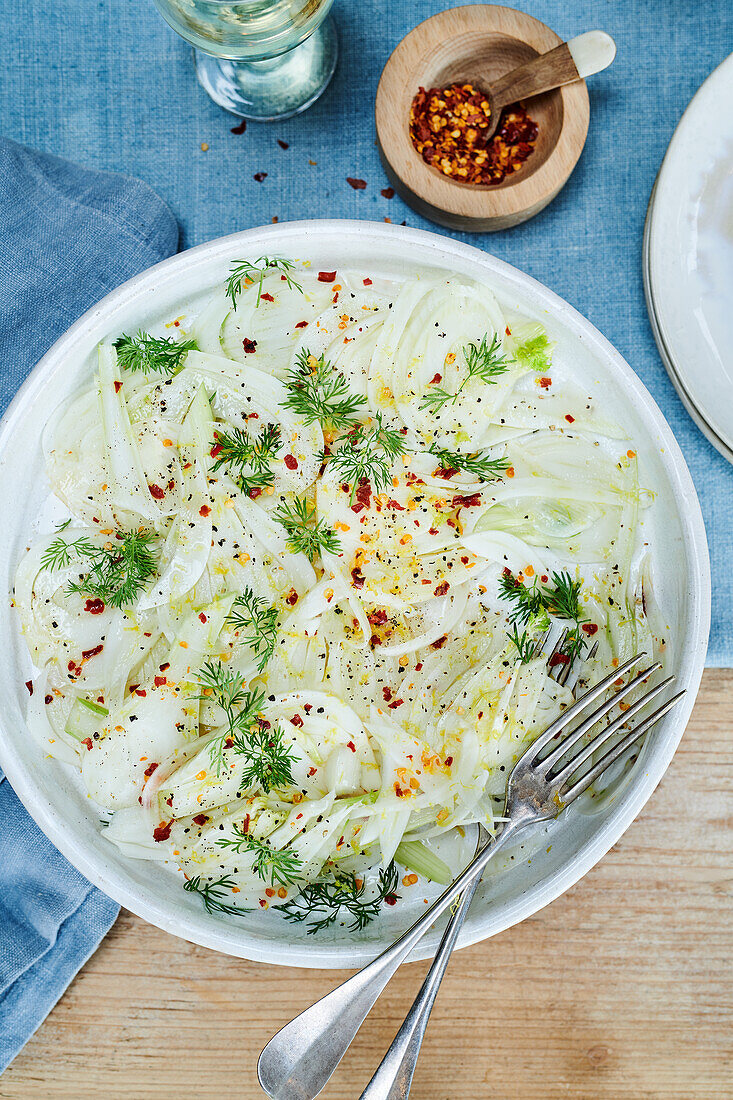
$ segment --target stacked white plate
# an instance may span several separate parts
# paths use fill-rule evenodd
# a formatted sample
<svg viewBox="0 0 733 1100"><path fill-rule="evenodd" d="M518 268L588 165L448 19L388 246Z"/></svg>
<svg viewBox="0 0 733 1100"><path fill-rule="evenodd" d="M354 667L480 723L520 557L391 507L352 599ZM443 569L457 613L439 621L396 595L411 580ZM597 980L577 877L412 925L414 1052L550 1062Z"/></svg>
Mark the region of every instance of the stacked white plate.
<svg viewBox="0 0 733 1100"><path fill-rule="evenodd" d="M645 292L652 326L663 362L688 412L709 441L733 463L733 54L710 75L690 103L675 132L653 190L646 221L643 253Z"/></svg>

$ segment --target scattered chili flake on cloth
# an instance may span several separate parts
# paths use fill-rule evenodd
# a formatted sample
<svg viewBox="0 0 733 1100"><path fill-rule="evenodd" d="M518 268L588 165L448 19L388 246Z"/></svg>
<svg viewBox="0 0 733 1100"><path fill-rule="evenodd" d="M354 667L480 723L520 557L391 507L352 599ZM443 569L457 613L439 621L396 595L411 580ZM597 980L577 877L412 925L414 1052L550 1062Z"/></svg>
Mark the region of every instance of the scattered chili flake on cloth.
<svg viewBox="0 0 733 1100"><path fill-rule="evenodd" d="M427 90L421 87L412 102L410 114L410 135L413 145L424 161L444 174L461 182L483 185L498 185L511 173L518 170L533 151L538 132L536 123L529 118L523 106L515 104L502 110L496 134L486 146L484 135L489 126L490 108L488 100L471 83Z"/></svg>

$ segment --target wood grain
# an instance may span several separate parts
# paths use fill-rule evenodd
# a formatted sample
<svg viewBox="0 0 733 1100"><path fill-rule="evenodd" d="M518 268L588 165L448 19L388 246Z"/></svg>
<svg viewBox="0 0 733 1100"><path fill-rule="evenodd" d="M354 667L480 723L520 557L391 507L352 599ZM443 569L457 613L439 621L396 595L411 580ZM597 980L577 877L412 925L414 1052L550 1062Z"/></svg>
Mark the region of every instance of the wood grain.
<svg viewBox="0 0 733 1100"><path fill-rule="evenodd" d="M413 1089L413 1100L618 1100L718 1100L733 1096L733 907L731 901L733 754L733 671L708 671L687 733L666 776L642 814L605 859L566 895L521 925L456 955L437 1001ZM258 1051L277 1028L344 977L330 972L276 968L234 960L175 939L125 912L43 1026L0 1080L3 1100L118 1100L180 1100L187 1097L259 1100L255 1067ZM340 1071L322 1095L329 1100L355 1100L395 1032L428 964L405 965L380 1000Z"/></svg>

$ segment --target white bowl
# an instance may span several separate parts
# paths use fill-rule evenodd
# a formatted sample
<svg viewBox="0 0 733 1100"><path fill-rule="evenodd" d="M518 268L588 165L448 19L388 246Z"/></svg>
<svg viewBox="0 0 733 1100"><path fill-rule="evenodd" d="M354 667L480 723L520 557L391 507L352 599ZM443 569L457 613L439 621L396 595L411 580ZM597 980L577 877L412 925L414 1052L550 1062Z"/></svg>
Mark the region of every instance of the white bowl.
<svg viewBox="0 0 733 1100"><path fill-rule="evenodd" d="M197 310L213 286L224 281L232 258L272 254L311 260L315 269L354 268L382 275L433 267L487 280L505 304L543 322L556 343L555 362L571 364L617 421L625 425L641 456L644 482L659 491L644 534L657 550L656 590L660 604L670 617L670 664L687 696L649 736L631 781L597 814L570 812L553 824L529 860L515 859L483 883L458 943L462 946L484 939L527 917L568 889L608 851L643 807L668 766L690 714L702 674L709 627L710 585L706 538L696 494L681 452L656 403L617 351L573 308L528 276L477 249L431 233L389 225L346 221L313 221L262 227L211 242L162 262L121 286L86 314L52 347L23 385L0 424L0 512L5 518L0 547L0 564L9 592L17 564L35 529L50 529L40 518L49 498L39 438L48 413L90 377L95 347L104 337ZM303 926L286 924L276 913L260 912L239 919L208 915L171 870L163 865L124 858L99 828L97 809L83 792L75 770L43 756L27 733L24 719L30 663L14 614L4 615L0 629L0 692L5 703L0 718L0 762L20 799L49 838L84 875L118 902L161 928L199 944L249 959L309 967L358 967L375 955L417 914L397 906L356 936L338 928L321 937L306 936ZM426 957L434 952L440 933L426 935L414 957Z"/></svg>

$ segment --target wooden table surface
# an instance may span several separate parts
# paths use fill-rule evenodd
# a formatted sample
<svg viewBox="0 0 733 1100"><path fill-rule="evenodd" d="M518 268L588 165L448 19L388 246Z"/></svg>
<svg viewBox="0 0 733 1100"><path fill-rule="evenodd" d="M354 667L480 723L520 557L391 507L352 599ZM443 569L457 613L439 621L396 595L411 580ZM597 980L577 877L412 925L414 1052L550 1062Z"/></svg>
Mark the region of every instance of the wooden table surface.
<svg viewBox="0 0 733 1100"><path fill-rule="evenodd" d="M730 899L732 856L733 671L707 671L693 717L668 773L641 815L603 861L563 897L522 924L455 956L435 1007L412 1090L413 1100L604 1100L608 1098L690 1100L733 1097L733 907ZM232 959L172 937L125 912L43 1025L0 1080L0 1097L82 1100L259 1099L255 1067L259 1050L278 1027L341 980L334 972L276 968ZM398 1027L428 964L404 965L381 998L336 1076L322 1095L331 1100L356 1100Z"/></svg>

